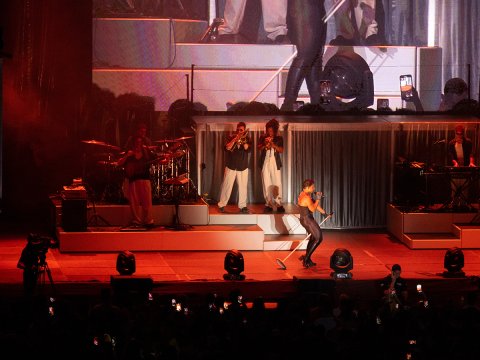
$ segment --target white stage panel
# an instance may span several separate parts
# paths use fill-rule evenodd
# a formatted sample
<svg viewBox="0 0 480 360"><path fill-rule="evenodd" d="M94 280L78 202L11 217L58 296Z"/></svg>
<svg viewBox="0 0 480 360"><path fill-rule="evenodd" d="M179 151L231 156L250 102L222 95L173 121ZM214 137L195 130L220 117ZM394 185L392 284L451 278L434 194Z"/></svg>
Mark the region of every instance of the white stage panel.
<svg viewBox="0 0 480 360"><path fill-rule="evenodd" d="M152 19L120 18L94 18L93 22L92 37L92 55L93 67L128 68L165 68L170 67L176 56L176 47L183 42L195 42L199 40L208 25L206 21L178 19Z"/></svg>
<svg viewBox="0 0 480 360"><path fill-rule="evenodd" d="M172 103L177 100L186 98L187 87L185 79L189 71L185 70L124 70L98 69L93 71L92 77L93 83L103 89L110 91L117 97L123 94L132 93L155 98L155 111L167 111ZM273 70L258 71L252 70L196 70L195 74L194 89L194 102L199 102L207 106L209 111L226 111L226 103L231 100L240 101L249 101L256 91L261 88L274 72ZM278 100L278 79L272 82L255 101L277 104Z"/></svg>

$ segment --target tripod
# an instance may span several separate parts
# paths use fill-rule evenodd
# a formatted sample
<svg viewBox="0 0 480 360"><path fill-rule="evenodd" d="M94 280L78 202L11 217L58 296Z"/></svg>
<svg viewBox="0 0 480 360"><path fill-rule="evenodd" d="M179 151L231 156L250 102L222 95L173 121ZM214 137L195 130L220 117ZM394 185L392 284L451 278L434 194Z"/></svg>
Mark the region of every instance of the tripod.
<svg viewBox="0 0 480 360"><path fill-rule="evenodd" d="M95 202L93 199L91 200L93 213L88 221L87 220L87 225L100 226L99 221L100 220L103 224L105 226L111 226L111 224L109 222L96 212Z"/></svg>
<svg viewBox="0 0 480 360"><path fill-rule="evenodd" d="M87 191L87 200L92 204L92 207L93 213L87 222L87 225L100 226L99 221L100 220L104 226L112 226L109 222L96 212L95 201L95 197L91 188L87 183L83 183ZM90 199L88 199L89 196Z"/></svg>
<svg viewBox="0 0 480 360"><path fill-rule="evenodd" d="M43 294L44 289L46 280L45 277L47 274L53 293L55 293L55 287L52 276L51 271L46 260L43 260L41 264L38 266L37 275L37 283L40 287L40 294Z"/></svg>
<svg viewBox="0 0 480 360"><path fill-rule="evenodd" d="M27 295L34 295L36 288L39 295L43 295L45 287L46 279L46 275L48 278L54 295L56 292L51 271L46 260L46 255L42 253L37 259L37 263L30 267L24 269L23 278L23 283L25 291Z"/></svg>
<svg viewBox="0 0 480 360"><path fill-rule="evenodd" d="M173 218L173 222L172 225L166 227L173 230L187 230L191 228L191 225L183 224L180 223L179 215L178 214L179 212L180 196L174 196L174 202L175 210Z"/></svg>

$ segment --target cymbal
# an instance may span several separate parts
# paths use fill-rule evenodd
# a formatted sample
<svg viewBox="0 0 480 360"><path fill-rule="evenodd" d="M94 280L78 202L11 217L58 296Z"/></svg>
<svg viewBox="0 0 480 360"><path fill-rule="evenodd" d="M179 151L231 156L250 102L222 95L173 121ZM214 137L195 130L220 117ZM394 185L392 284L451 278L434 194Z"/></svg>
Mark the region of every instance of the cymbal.
<svg viewBox="0 0 480 360"><path fill-rule="evenodd" d="M117 162L115 161L109 162L111 161L97 161L98 166L99 165L108 166L117 166Z"/></svg>
<svg viewBox="0 0 480 360"><path fill-rule="evenodd" d="M175 141L182 141L184 140L193 138L193 136L186 136L182 137L175 139Z"/></svg>
<svg viewBox="0 0 480 360"><path fill-rule="evenodd" d="M174 143L174 144L169 146L168 150L172 152L173 151L175 151L183 146L182 143L178 142Z"/></svg>
<svg viewBox="0 0 480 360"><path fill-rule="evenodd" d="M114 153L110 152L99 152L95 154L95 156L100 157L111 157L115 155Z"/></svg>
<svg viewBox="0 0 480 360"><path fill-rule="evenodd" d="M184 185L188 183L189 181L187 174L183 174L176 177L167 179L164 182L164 184L169 185Z"/></svg>
<svg viewBox="0 0 480 360"><path fill-rule="evenodd" d="M104 142L95 140L82 140L82 142L90 145L94 145L110 149L118 151L122 150L120 148L120 147L108 144Z"/></svg>
<svg viewBox="0 0 480 360"><path fill-rule="evenodd" d="M156 143L172 143L177 142L176 140L164 139L160 140L156 140L152 142Z"/></svg>
<svg viewBox="0 0 480 360"><path fill-rule="evenodd" d="M178 158L179 158L186 154L186 151L181 149L177 150L172 154L173 157Z"/></svg>
<svg viewBox="0 0 480 360"><path fill-rule="evenodd" d="M170 160L168 158L164 157L165 158L160 158L155 162L162 165L164 165L168 164Z"/></svg>
<svg viewBox="0 0 480 360"><path fill-rule="evenodd" d="M158 152L155 154L159 157L169 158L173 156L174 155L170 152Z"/></svg>

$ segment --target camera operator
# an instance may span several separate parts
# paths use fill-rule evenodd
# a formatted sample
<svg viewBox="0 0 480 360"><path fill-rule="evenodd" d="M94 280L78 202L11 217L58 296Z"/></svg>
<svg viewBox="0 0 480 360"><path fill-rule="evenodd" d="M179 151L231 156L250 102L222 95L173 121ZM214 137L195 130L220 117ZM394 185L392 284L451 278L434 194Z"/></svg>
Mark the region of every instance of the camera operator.
<svg viewBox="0 0 480 360"><path fill-rule="evenodd" d="M17 264L17 268L24 270L23 275L23 284L26 295L33 295L33 293L37 284L39 275L45 272L48 274L50 281L53 287L53 281L46 260L47 249L56 247L56 243L52 238L31 233L27 236L27 244L22 251L20 258Z"/></svg>

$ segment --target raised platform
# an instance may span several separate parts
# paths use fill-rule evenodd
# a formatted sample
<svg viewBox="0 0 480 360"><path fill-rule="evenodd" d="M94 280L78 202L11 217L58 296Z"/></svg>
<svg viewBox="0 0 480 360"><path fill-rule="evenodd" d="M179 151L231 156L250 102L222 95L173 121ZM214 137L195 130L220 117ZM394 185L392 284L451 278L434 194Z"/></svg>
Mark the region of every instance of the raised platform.
<svg viewBox="0 0 480 360"><path fill-rule="evenodd" d="M89 202L87 208L87 217L89 226L105 226L118 227L127 225L130 220L130 208L128 204L95 203ZM178 216L181 223L192 225L209 225L209 205L200 199L197 203L183 203L178 205ZM155 224L159 226L166 226L172 224L175 214L175 205L171 204L163 204L159 205L153 205L152 214ZM52 197L51 202L54 214L53 213L55 227L61 226L62 222L62 203L60 199Z"/></svg>
<svg viewBox="0 0 480 360"><path fill-rule="evenodd" d="M249 205L250 214L239 213L237 208L231 205L227 206L225 213L219 213L217 206L210 206L205 203L193 205L179 205L180 223L185 226L172 229L173 205L155 205L154 210L156 227L147 230L127 229L121 227L129 222L129 205L95 205L96 213L109 221L109 225L99 224L89 224L86 231L65 231L62 227L60 202L54 202L54 207L56 219L55 234L60 243L60 252L104 252L125 250L148 251L191 251L200 250L204 251L237 249L242 250L291 250L305 237L306 232L299 222L299 215L296 208L293 204L285 204L286 213L263 214L263 204ZM207 219L205 223L199 223L202 219ZM192 218L195 222L186 222ZM307 246L303 243L301 249Z"/></svg>
<svg viewBox="0 0 480 360"><path fill-rule="evenodd" d="M210 213L209 220L209 225L225 225L230 224L234 225L247 224L256 224L261 227L266 235L284 235L305 234L306 232L304 228L299 221L299 213L296 205L292 204L285 204L285 213L263 213L263 204L257 204L253 205L249 205L250 213L248 214L239 214L238 209L234 206L227 206L225 213L220 213L215 205L209 208Z"/></svg>
<svg viewBox="0 0 480 360"><path fill-rule="evenodd" d="M387 231L411 249L447 249L453 247L476 249L480 248L480 224L471 222L477 217L478 212L469 212L417 211L409 210L389 204L387 206Z"/></svg>
<svg viewBox="0 0 480 360"><path fill-rule="evenodd" d="M105 252L129 250L134 251L164 251L175 250L179 251L210 250L228 250L232 249L245 250L263 250L264 233L258 225L210 225L208 226L195 226L187 230L173 230L163 227L158 227L145 231L122 231L117 227L90 228L85 232L65 232L62 228L57 228L57 236L59 240L59 248L61 252Z"/></svg>

